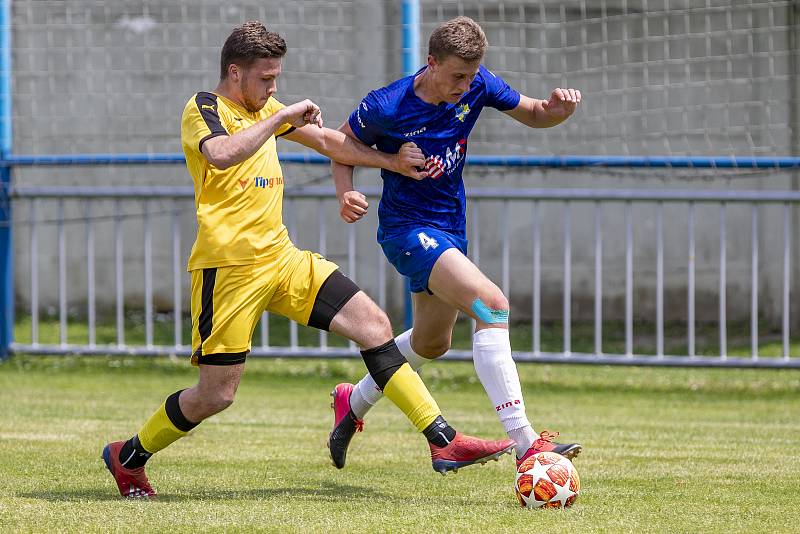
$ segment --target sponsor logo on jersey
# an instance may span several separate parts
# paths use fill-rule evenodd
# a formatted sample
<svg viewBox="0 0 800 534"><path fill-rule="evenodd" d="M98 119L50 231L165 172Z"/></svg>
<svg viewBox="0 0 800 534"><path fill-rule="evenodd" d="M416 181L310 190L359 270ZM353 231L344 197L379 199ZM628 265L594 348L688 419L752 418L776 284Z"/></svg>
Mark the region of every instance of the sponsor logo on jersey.
<svg viewBox="0 0 800 534"><path fill-rule="evenodd" d="M268 178L259 176L251 178L255 188L261 188L268 189L279 186L284 184L284 180L283 177L272 177ZM251 180L249 179L245 179L243 180L238 180L240 186L242 190L246 189Z"/></svg>
<svg viewBox="0 0 800 534"><path fill-rule="evenodd" d="M464 159L466 152L466 140L465 138L458 141L453 148L447 147L444 156L436 155L431 155L426 158L425 167L429 177L433 179L438 179L445 173L450 174L460 163Z"/></svg>
<svg viewBox="0 0 800 534"><path fill-rule="evenodd" d="M284 180L282 176L277 177L273 177L267 178L258 176L254 178L254 186L257 188L272 188L284 184Z"/></svg>
<svg viewBox="0 0 800 534"><path fill-rule="evenodd" d="M357 108L356 113L356 115L357 121L361 128L366 128L365 124L362 119L360 115L360 108Z"/></svg>
<svg viewBox="0 0 800 534"><path fill-rule="evenodd" d="M465 157L467 140L465 138L458 141L452 150L448 146L445 157L448 172L458 164Z"/></svg>
<svg viewBox="0 0 800 534"><path fill-rule="evenodd" d="M429 156L426 160L425 165L425 169L428 173L428 176L433 179L438 179L444 174L445 170L445 166L444 161L441 156L436 155L434 156Z"/></svg>
<svg viewBox="0 0 800 534"><path fill-rule="evenodd" d="M460 122L464 122L466 117L471 111L469 105L466 103L459 105L456 109L456 117Z"/></svg>
<svg viewBox="0 0 800 534"><path fill-rule="evenodd" d="M410 137L421 134L422 133L426 131L426 127L422 127L422 128L409 132L403 134L404 137Z"/></svg>
<svg viewBox="0 0 800 534"><path fill-rule="evenodd" d="M356 115L357 121L361 128L366 128L365 124L362 119L360 115L360 112L363 107L363 111L368 111L368 106L363 100L358 108L357 106L356 113Z"/></svg>

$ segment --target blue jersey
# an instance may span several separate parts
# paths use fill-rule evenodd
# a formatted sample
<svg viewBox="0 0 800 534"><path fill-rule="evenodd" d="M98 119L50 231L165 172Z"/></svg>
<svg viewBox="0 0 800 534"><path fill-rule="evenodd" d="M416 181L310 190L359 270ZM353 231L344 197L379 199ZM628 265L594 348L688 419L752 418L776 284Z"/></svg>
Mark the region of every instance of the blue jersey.
<svg viewBox="0 0 800 534"><path fill-rule="evenodd" d="M420 181L383 169L381 173L384 183L379 209L379 236L389 236L419 225L437 228L464 237L466 232L466 205L462 175L467 149L467 139L485 105L503 111L513 109L518 105L521 96L503 80L481 65L469 89L456 104L442 103L436 106L423 101L415 94L413 86L416 75L403 78L385 87L370 92L350 116L349 125L356 136L364 143L386 153L398 153L401 144L412 141L421 149L426 158L428 177Z"/></svg>

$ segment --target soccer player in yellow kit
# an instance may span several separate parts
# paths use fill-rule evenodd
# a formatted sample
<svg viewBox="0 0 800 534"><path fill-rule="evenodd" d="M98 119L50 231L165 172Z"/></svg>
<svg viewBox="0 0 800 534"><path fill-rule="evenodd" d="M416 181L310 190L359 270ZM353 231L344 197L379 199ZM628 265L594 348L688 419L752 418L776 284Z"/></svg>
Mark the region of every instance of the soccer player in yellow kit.
<svg viewBox="0 0 800 534"><path fill-rule="evenodd" d="M442 473L498 457L514 448L513 440L487 441L457 433L444 419L433 398L397 348L387 315L331 262L312 252L298 250L290 240L281 215L284 179L276 151L277 136L298 142L345 164L381 167L412 176L421 175L415 168L425 163L421 153L413 144L402 146L396 154L386 154L361 145L340 132L323 127L320 109L309 99L286 107L273 97L286 48L284 40L255 20L235 28L224 44L221 55L221 80L213 92L199 92L187 102L182 117L181 136L188 169L194 183L198 233L188 264L192 279L192 363L200 368L197 385L171 394L131 439L108 443L101 454L123 497L155 496L143 467L151 456L185 435L205 419L231 406L250 349L253 330L263 311L278 313L302 324L338 333L358 343L370 376L428 440L434 469Z"/></svg>

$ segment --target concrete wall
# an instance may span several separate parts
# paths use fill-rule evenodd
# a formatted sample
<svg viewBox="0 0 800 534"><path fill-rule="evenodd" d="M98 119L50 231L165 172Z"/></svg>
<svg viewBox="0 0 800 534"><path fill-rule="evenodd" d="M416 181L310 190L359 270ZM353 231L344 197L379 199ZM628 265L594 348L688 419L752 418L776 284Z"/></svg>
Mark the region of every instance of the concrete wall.
<svg viewBox="0 0 800 534"><path fill-rule="evenodd" d="M581 88L585 103L569 122L551 130L530 130L489 109L471 137L470 154L796 155L796 62L792 42L797 28L790 2L730 3L695 10L691 2L669 2L668 10L636 9L635 1L422 2L423 44L437 22L462 13L481 21L491 44L484 63L524 94L545 98L556 85ZM179 116L185 102L195 91L212 89L217 82L219 49L233 25L256 17L284 36L289 46L277 97L289 103L309 96L322 106L328 126L340 124L366 92L401 75L399 1L236 2L225 6L209 1L19 1L13 2L14 148L16 154L131 152L179 152ZM493 169L473 167L466 173L467 186L792 189L797 179L788 173L628 172ZM16 168L15 184L190 185L182 166L117 167ZM749 310L750 214L745 208L728 209L729 318L746 319ZM697 206L697 318L711 321L716 316L718 244L717 211L713 206ZM666 208L667 319L686 317L686 206ZM574 314L591 316L594 221L590 205L572 206ZM647 319L655 318L653 205L635 207L636 316ZM774 321L780 309L781 212L764 207L760 232L762 314ZM543 210L543 311L547 317L561 317L562 206L552 205ZM609 318L621 315L624 289L621 209L615 204L605 210L604 294ZM530 313L530 207L515 205L510 229L514 245L511 291L516 316ZM166 213L172 206L154 203L156 304L167 312L171 307L171 221ZM142 205L126 202L126 291L134 307L143 290ZM86 294L85 226L77 221L67 228L69 303L80 314ZM29 303L28 206L20 203L15 210L15 263L19 309L25 314ZM39 240L41 303L51 311L57 303L55 226L42 225ZM112 223L98 221L98 303L113 304ZM359 255L369 258L356 276L374 295L377 263L373 219L358 225ZM486 209L480 264L499 282L499 240L487 238L501 230ZM345 227L338 222L334 202L324 207L331 243L327 252L335 261L346 262ZM325 167L286 165L287 185L330 182ZM181 205L182 255L188 255L194 224L191 202ZM305 228L306 212L298 211L298 243L316 249L316 226ZM390 307L399 307L401 286L390 270ZM53 221L55 203L41 203L38 218ZM376 172L360 171L357 184L378 184ZM66 216L81 219L86 207L67 203ZM95 216L110 216L116 208L109 204L96 207ZM304 148L283 142L283 151L300 151Z"/></svg>

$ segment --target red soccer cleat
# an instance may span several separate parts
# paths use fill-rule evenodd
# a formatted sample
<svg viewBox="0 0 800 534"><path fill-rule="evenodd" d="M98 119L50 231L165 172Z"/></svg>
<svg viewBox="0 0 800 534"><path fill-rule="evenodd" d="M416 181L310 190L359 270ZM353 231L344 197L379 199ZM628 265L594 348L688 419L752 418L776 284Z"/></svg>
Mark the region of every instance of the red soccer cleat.
<svg viewBox="0 0 800 534"><path fill-rule="evenodd" d="M516 464L518 468L527 458L541 452L554 452L572 460L582 451L582 447L579 443L561 444L551 441L555 438L559 436L559 432L551 433L545 430L540 433L540 437L535 441L522 457L517 459Z"/></svg>
<svg viewBox="0 0 800 534"><path fill-rule="evenodd" d="M118 441L107 444L104 448L102 454L102 458L107 468L114 478L122 497L126 498L147 497L155 497L156 491L152 488L144 471L144 467L133 469L127 469L120 464L119 457L119 453L124 443L123 441Z"/></svg>
<svg viewBox="0 0 800 534"><path fill-rule="evenodd" d="M334 426L327 443L332 461L335 467L342 469L345 464L347 451L351 440L355 433L363 431L364 420L357 419L350 407L350 396L354 387L352 383L339 383L331 393L333 400L331 406L334 411Z"/></svg>
<svg viewBox="0 0 800 534"><path fill-rule="evenodd" d="M509 439L494 441L480 439L457 432L455 438L445 447L439 447L429 442L431 452L432 466L434 470L444 475L449 471L455 472L460 468L478 463L483 464L491 460L496 460L502 455L510 452L515 447L515 442Z"/></svg>

